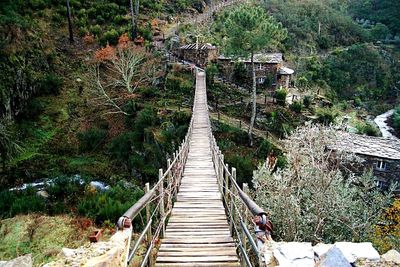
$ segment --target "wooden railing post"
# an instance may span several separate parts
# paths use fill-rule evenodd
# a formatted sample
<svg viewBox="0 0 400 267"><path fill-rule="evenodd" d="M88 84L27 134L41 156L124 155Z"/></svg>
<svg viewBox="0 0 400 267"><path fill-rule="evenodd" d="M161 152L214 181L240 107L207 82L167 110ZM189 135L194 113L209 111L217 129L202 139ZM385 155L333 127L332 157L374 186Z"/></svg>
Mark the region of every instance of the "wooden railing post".
<svg viewBox="0 0 400 267"><path fill-rule="evenodd" d="M172 193L174 190L176 181L175 180L171 175L171 169L168 173L167 177L168 185L172 186L171 187L171 191L168 198L168 207L170 204L172 208ZM167 161L167 171L170 167L171 165L171 161L169 158Z"/></svg>
<svg viewBox="0 0 400 267"><path fill-rule="evenodd" d="M234 202L235 200L233 195L230 200L230 209L231 215L230 228L232 233L234 233L233 229L234 219L235 219L234 212ZM232 177L235 182L236 180L236 168L232 167ZM231 194L235 195L235 186L233 182L232 181L230 191L231 189Z"/></svg>
<svg viewBox="0 0 400 267"><path fill-rule="evenodd" d="M226 172L225 173L225 187L224 191L225 193L226 205L228 206L226 206L228 209L229 201L229 191L228 193L229 187L229 175L228 171ZM227 170L229 170L229 166L227 163L226 166Z"/></svg>
<svg viewBox="0 0 400 267"><path fill-rule="evenodd" d="M151 215L150 214L150 204L147 204L146 207L146 221L149 222L150 220ZM152 232L151 225L148 230L147 237L149 245L151 244L152 240ZM151 254L149 257L148 264L150 267L153 266L153 260ZM146 183L145 186L145 193L149 192L150 190L150 188L149 183Z"/></svg>
<svg viewBox="0 0 400 267"><path fill-rule="evenodd" d="M247 220L246 222L247 216L247 209L244 203L242 201L242 214L243 222L247 227ZM242 231L242 237L243 247L246 252L247 250L247 237L245 233L245 232L244 228ZM249 192L249 188L247 183L243 183L243 190L245 194L248 194Z"/></svg>
<svg viewBox="0 0 400 267"><path fill-rule="evenodd" d="M221 188L220 189L221 193L223 192L223 188L224 172L224 156L221 152L220 157L221 155L220 170L220 175L219 179Z"/></svg>
<svg viewBox="0 0 400 267"><path fill-rule="evenodd" d="M165 215L164 195L164 181L161 181L159 186L160 200L160 214L161 220L163 220ZM162 223L161 230L161 236L164 237L165 235L165 223ZM159 181L162 180L163 176L163 170L161 167L159 170Z"/></svg>

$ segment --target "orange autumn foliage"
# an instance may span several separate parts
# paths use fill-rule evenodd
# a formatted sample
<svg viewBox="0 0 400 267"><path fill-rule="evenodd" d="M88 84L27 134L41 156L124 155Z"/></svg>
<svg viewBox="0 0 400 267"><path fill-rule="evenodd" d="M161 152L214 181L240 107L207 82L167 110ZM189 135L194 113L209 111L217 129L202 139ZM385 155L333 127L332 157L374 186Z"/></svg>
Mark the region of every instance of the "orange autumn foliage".
<svg viewBox="0 0 400 267"><path fill-rule="evenodd" d="M93 35L89 33L88 34L87 32L83 38L83 42L84 40L85 44L93 44L95 40Z"/></svg>
<svg viewBox="0 0 400 267"><path fill-rule="evenodd" d="M107 44L107 46L96 51L94 57L95 60L99 62L101 62L114 59L116 57L116 53L115 48Z"/></svg>
<svg viewBox="0 0 400 267"><path fill-rule="evenodd" d="M123 49L127 48L131 45L131 41L127 33L124 34L119 37L119 38L117 47Z"/></svg>

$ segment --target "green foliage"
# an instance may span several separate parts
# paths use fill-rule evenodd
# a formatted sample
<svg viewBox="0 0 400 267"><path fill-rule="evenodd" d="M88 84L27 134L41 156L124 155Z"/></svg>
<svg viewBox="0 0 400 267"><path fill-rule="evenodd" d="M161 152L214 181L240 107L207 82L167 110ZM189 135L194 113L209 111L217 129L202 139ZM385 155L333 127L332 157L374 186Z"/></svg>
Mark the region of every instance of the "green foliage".
<svg viewBox="0 0 400 267"><path fill-rule="evenodd" d="M101 147L104 143L107 136L107 131L102 129L94 128L92 128L84 132L79 132L77 135L78 141L79 139L80 147L81 151L86 152L90 152L101 148Z"/></svg>
<svg viewBox="0 0 400 267"><path fill-rule="evenodd" d="M309 108L312 102L312 97L308 95L307 95L305 96L304 96L303 100L303 104L305 108Z"/></svg>
<svg viewBox="0 0 400 267"><path fill-rule="evenodd" d="M398 131L400 131L400 106L396 106L398 107L396 108L392 117L393 123L393 127Z"/></svg>
<svg viewBox="0 0 400 267"><path fill-rule="evenodd" d="M63 82L62 78L53 73L51 73L44 75L38 82L38 94L41 95L47 95L51 94L55 95L59 94L60 91L62 87Z"/></svg>
<svg viewBox="0 0 400 267"><path fill-rule="evenodd" d="M383 40L387 37L390 32L389 28L385 25L381 23L377 23L371 30L370 32L372 36L375 40Z"/></svg>
<svg viewBox="0 0 400 267"><path fill-rule="evenodd" d="M240 186L244 183L249 183L247 184L252 185L252 178L254 166L252 162L252 157L250 156L244 155L246 156L235 155L229 156L231 155L226 155L225 160L229 165L235 167L237 171L237 181Z"/></svg>
<svg viewBox="0 0 400 267"><path fill-rule="evenodd" d="M271 11L272 15L287 28L289 33L285 43L286 47L295 51L302 53L307 51L319 49L329 49L338 46L347 46L367 39L365 31L353 21L351 17L344 12L345 7L338 7L340 4L336 2L328 1L311 0L305 1L293 1L265 0L264 3L265 8Z"/></svg>
<svg viewBox="0 0 400 267"><path fill-rule="evenodd" d="M278 104L282 106L285 106L286 102L287 92L285 89L281 88L282 89L277 89L275 92L275 97Z"/></svg>
<svg viewBox="0 0 400 267"><path fill-rule="evenodd" d="M289 107L291 110L297 113L301 113L303 107L302 103L298 101L294 101Z"/></svg>
<svg viewBox="0 0 400 267"><path fill-rule="evenodd" d="M101 28L100 25L97 24L90 27L90 32L95 36L99 36L101 32Z"/></svg>
<svg viewBox="0 0 400 267"><path fill-rule="evenodd" d="M356 128L359 134L361 134L371 136L380 136L380 132L379 129L370 123L368 122L364 123L360 123L356 125Z"/></svg>
<svg viewBox="0 0 400 267"><path fill-rule="evenodd" d="M104 46L104 45L108 44L112 45L116 45L118 42L119 36L120 36L116 29L112 29L107 31L103 34L103 35L100 40L100 44Z"/></svg>
<svg viewBox="0 0 400 267"><path fill-rule="evenodd" d="M362 1L354 0L350 0L349 5L350 11L357 17L363 19L367 19L380 22L381 23L387 25L392 32L398 32L400 25L400 19L398 15L400 12L400 5L398 1L394 0L382 0L378 1L374 0L366 0Z"/></svg>
<svg viewBox="0 0 400 267"><path fill-rule="evenodd" d="M229 12L224 24L224 32L226 36L225 40L224 49L225 54L234 56L235 57L248 57L264 48L269 48L277 44L286 37L287 32L280 23L277 23L274 18L270 16L260 7L246 4L243 4Z"/></svg>
<svg viewBox="0 0 400 267"><path fill-rule="evenodd" d="M339 97L347 99L356 97L360 97L364 101L370 99L386 98L393 94L392 90L395 83L395 73L392 72L392 65L391 61L387 59L387 55L381 54L383 52L372 46L365 44L354 45L345 50L339 51L330 55L324 62L322 70L322 77L327 83L336 93Z"/></svg>
<svg viewBox="0 0 400 267"><path fill-rule="evenodd" d="M128 186L123 183L119 183L111 189L105 192L101 192L87 193L86 197L79 201L78 206L78 213L82 215L92 218L98 225L108 220L113 222L117 221L119 217L143 195L143 191L138 188L134 186Z"/></svg>
<svg viewBox="0 0 400 267"><path fill-rule="evenodd" d="M249 79L245 65L241 62L235 62L234 64L233 75L233 79L236 83L241 84L245 84L246 80L248 80Z"/></svg>
<svg viewBox="0 0 400 267"><path fill-rule="evenodd" d="M334 124L336 119L339 114L334 109L330 108L319 108L316 110L317 120L318 122L322 124L327 126L333 124Z"/></svg>

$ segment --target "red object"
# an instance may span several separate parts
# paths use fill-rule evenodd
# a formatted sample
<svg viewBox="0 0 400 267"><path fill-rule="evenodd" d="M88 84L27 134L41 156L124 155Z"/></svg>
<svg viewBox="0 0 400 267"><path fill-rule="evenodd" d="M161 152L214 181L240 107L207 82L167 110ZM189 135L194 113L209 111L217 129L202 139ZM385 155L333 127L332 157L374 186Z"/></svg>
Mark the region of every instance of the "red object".
<svg viewBox="0 0 400 267"><path fill-rule="evenodd" d="M100 230L96 230L92 232L89 236L90 243L91 242L98 242L98 241L102 234L102 231Z"/></svg>

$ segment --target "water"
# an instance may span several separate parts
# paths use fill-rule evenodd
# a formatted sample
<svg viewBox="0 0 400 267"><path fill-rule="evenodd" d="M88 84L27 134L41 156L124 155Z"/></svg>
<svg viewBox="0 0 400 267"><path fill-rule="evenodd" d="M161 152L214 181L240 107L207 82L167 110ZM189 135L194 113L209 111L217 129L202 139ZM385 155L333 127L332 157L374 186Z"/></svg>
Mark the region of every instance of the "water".
<svg viewBox="0 0 400 267"><path fill-rule="evenodd" d="M10 191L14 191L25 190L29 187L35 188L39 191L45 188L46 185L50 185L54 184L54 180L58 178L56 177L57 178L44 179L31 183L26 183L21 186L9 189ZM88 184L93 187L100 191L106 191L110 189L110 186L103 182L99 181L92 181ZM79 174L78 174L71 176L71 180L75 180L79 181L79 182L82 186L85 182Z"/></svg>
<svg viewBox="0 0 400 267"><path fill-rule="evenodd" d="M390 131L394 129L393 128L389 126L386 122L388 118L392 116L394 112L394 109L392 109L382 114L377 116L374 120L381 132L383 137L392 138L397 139L397 137L393 135Z"/></svg>

